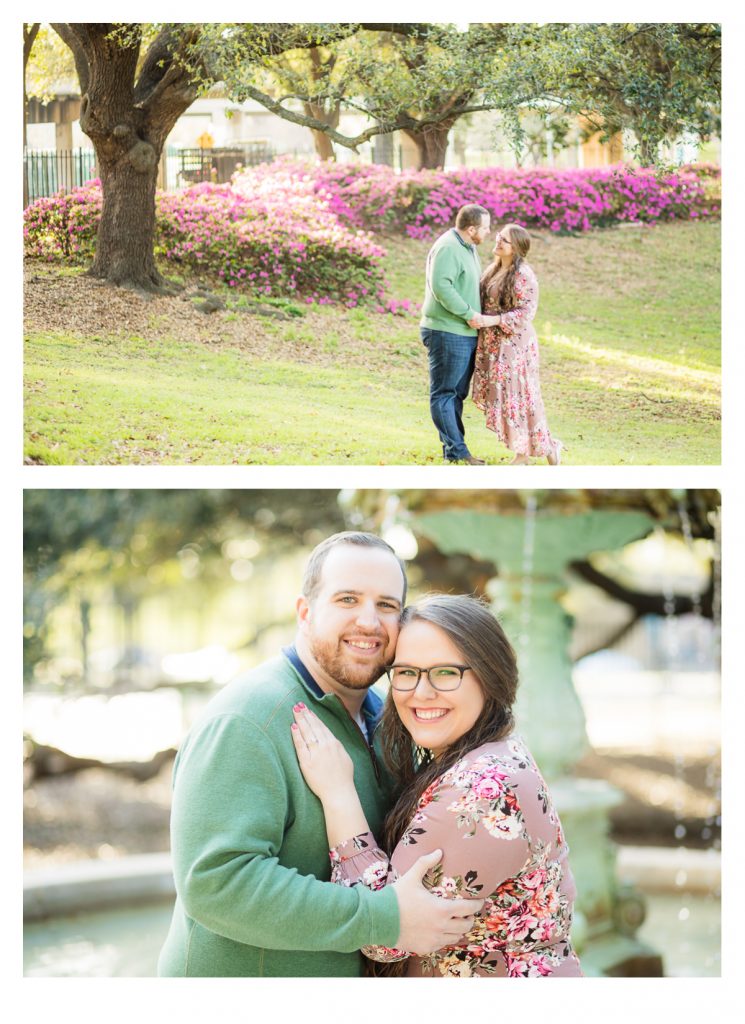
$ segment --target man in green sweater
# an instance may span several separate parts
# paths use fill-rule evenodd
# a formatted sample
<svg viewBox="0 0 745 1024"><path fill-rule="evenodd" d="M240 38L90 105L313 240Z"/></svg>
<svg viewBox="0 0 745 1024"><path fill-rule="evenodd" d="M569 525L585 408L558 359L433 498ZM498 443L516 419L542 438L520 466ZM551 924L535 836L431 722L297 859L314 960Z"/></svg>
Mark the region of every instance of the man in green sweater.
<svg viewBox="0 0 745 1024"><path fill-rule="evenodd" d="M479 289L481 267L476 248L488 235L490 228L490 216L487 210L477 204L468 204L458 211L455 226L436 239L427 257L425 295L420 323L421 338L429 353L430 405L432 419L438 431L445 461L483 464L484 460L472 456L465 442L462 418L463 403L468 393L473 372L478 328L484 326Z"/></svg>
<svg viewBox="0 0 745 1024"><path fill-rule="evenodd" d="M423 954L457 941L469 928L483 901L439 899L420 884L425 872L440 859L437 852L421 858L398 882L375 893L362 886L347 888L332 884L323 810L299 770L290 730L293 706L303 700L345 746L355 764L355 779L371 829L377 831L392 799L390 781L379 759L374 733L383 703L371 687L393 658L406 591L405 569L391 547L373 534L341 533L325 540L311 553L297 605L298 629L295 642L278 656L227 686L212 700L183 743L175 763L171 832L173 864L177 895L171 926L158 964L161 976L359 976L363 967L359 948L368 944L402 948Z"/></svg>

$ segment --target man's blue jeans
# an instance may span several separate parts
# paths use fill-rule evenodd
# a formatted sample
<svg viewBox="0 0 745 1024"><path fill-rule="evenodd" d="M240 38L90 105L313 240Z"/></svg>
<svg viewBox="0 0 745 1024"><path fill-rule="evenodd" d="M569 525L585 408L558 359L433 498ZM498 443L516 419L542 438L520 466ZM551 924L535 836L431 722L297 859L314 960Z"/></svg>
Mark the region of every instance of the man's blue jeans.
<svg viewBox="0 0 745 1024"><path fill-rule="evenodd" d="M474 367L477 338L420 327L422 340L429 352L430 402L431 417L439 433L445 459L452 461L467 458L470 453L464 439L462 416L463 403L468 394Z"/></svg>

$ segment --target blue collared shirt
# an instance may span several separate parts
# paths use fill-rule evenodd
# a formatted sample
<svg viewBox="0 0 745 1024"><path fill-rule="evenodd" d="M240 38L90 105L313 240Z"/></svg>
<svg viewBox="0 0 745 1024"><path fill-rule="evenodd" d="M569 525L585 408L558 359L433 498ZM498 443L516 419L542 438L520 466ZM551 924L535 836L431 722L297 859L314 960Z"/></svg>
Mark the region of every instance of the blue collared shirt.
<svg viewBox="0 0 745 1024"><path fill-rule="evenodd" d="M383 713L383 699L371 689L368 689L361 707L361 712L367 734L367 740L370 745L375 730ZM282 647L282 653L291 663L312 693L321 698L325 695L325 691L321 688L312 675L306 665L302 662L294 644Z"/></svg>

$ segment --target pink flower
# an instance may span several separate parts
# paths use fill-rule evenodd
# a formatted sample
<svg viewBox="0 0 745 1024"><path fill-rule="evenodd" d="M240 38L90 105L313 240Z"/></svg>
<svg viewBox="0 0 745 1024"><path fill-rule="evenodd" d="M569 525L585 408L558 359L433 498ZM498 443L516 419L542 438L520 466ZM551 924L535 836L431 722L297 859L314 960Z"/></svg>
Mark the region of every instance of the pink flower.
<svg viewBox="0 0 745 1024"><path fill-rule="evenodd" d="M262 294L271 275L273 291L325 298L324 302L365 303L395 315L415 314L417 307L411 299L387 300L381 262L385 254L371 232L392 231L411 238L429 238L452 223L458 207L475 199L484 204L497 222L511 221L551 231L585 231L614 222L702 219L719 216L720 169L712 165L688 165L662 177L652 169L619 165L594 169L498 168L398 172L383 165L317 165L286 157L267 164L240 170L229 184L204 183L156 197L156 246L160 257L240 284L243 289ZM27 253L51 259L87 259L93 254L102 205L101 183L95 179L73 191L39 199L24 211L24 248Z"/></svg>
<svg viewBox="0 0 745 1024"><path fill-rule="evenodd" d="M523 887L529 889L537 889L544 885L546 880L546 873L543 869L537 868L531 872L520 876L520 882Z"/></svg>
<svg viewBox="0 0 745 1024"><path fill-rule="evenodd" d="M494 800L499 798L504 790L503 785L496 779L485 777L479 780L473 785L472 790L473 794L479 799Z"/></svg>

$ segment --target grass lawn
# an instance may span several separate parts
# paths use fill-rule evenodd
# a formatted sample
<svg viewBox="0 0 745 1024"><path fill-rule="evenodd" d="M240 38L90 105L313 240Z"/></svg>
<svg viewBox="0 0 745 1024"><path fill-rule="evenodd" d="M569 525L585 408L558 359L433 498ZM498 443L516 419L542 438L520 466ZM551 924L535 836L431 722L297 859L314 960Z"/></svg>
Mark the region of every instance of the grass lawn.
<svg viewBox="0 0 745 1024"><path fill-rule="evenodd" d="M417 319L323 307L302 307L284 320L257 314L244 302L208 316L194 310L187 298L142 299L45 265L30 264L27 282L25 369L26 461L39 464L439 464L439 444L429 416L426 352L418 339ZM582 237L535 236L530 257L542 289L536 325L541 347L543 393L552 432L568 445L567 464L714 464L720 462L720 231L717 222L597 231ZM386 240L391 296L421 301L426 242ZM507 463L512 457L485 427L482 416L469 401L464 418L470 449L491 464Z"/></svg>

